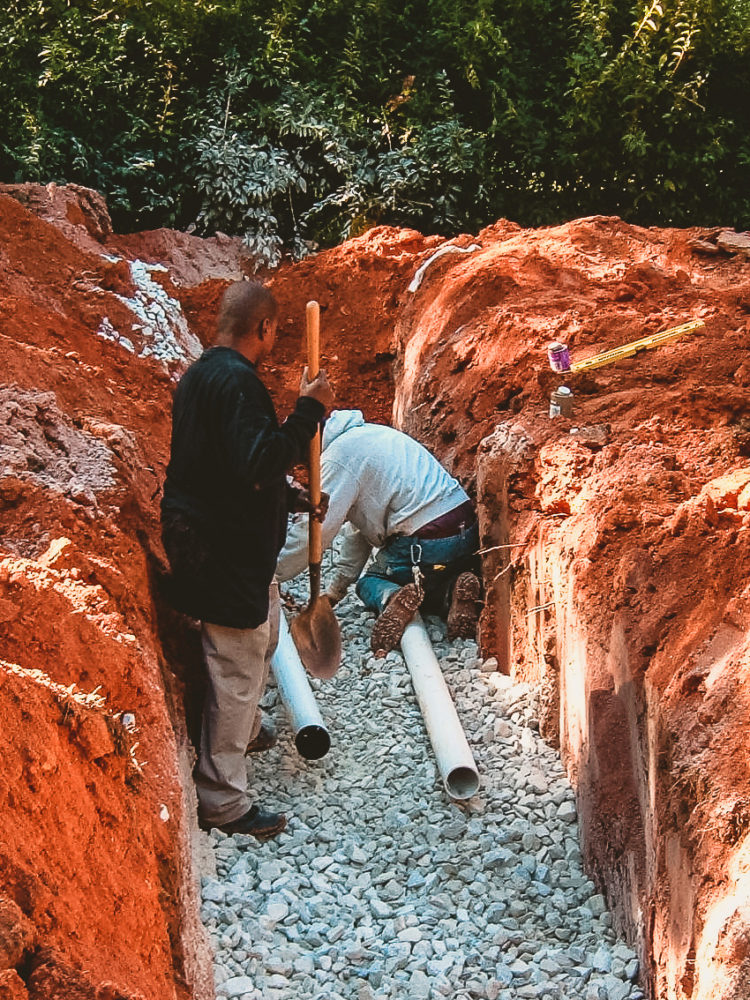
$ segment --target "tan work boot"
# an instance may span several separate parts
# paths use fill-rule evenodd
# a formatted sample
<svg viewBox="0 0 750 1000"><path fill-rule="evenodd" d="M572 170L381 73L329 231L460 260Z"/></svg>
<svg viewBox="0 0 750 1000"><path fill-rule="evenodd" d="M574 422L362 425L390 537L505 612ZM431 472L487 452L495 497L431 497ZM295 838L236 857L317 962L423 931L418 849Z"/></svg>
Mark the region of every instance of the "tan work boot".
<svg viewBox="0 0 750 1000"><path fill-rule="evenodd" d="M475 638L481 603L480 599L481 585L477 576L473 573L468 571L462 573L458 576L454 585L447 620L447 639L464 638Z"/></svg>
<svg viewBox="0 0 750 1000"><path fill-rule="evenodd" d="M406 627L411 621L419 607L423 597L423 593L414 583L408 584L396 591L375 623L371 637L371 647L374 654L378 658L383 657L398 645Z"/></svg>

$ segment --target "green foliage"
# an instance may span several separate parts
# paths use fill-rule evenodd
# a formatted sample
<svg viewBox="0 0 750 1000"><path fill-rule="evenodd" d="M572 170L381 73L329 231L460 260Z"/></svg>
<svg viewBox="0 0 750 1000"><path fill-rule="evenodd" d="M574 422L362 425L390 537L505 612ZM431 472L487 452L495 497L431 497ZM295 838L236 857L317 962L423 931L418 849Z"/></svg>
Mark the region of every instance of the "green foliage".
<svg viewBox="0 0 750 1000"><path fill-rule="evenodd" d="M295 192L305 193L306 182L296 157L285 149L272 146L266 141L258 143L243 135L232 133L217 125L210 125L189 151L195 158L193 175L202 199L196 225L204 232L226 231L243 235L251 251L266 265L275 266L281 258L282 240L278 216Z"/></svg>
<svg viewBox="0 0 750 1000"><path fill-rule="evenodd" d="M642 221L666 221L679 223L747 220L750 203L746 172L737 169L749 150L747 134L748 113L746 102L733 105L716 98L726 86L748 87L747 55L750 48L750 19L737 18L739 5L750 15L746 0L725 8L711 0L650 0L634 6L630 22L623 22L621 9L615 4L584 1L579 6L577 45L570 58L572 77L565 120L571 135L572 167L583 161L587 171L576 178L579 188L591 190L605 211L618 212ZM733 176L737 181L726 188L726 181Z"/></svg>
<svg viewBox="0 0 750 1000"><path fill-rule="evenodd" d="M316 244L331 244L373 223L392 223L447 233L476 228L504 215L525 224L549 223L579 214L612 213L643 223L750 223L750 113L746 99L750 77L750 0L336 0L111 0L9 0L0 12L0 72L6 96L0 108L0 177L4 180L72 181L103 190L118 227L169 225L242 234L259 259L274 264L285 251L300 255Z"/></svg>

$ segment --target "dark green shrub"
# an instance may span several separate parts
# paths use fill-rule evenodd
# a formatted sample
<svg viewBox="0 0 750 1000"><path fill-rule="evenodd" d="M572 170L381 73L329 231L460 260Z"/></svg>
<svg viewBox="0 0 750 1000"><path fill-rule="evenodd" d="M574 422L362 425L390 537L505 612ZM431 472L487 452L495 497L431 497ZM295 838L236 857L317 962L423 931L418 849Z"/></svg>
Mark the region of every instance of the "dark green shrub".
<svg viewBox="0 0 750 1000"><path fill-rule="evenodd" d="M615 213L642 223L730 223L747 227L750 207L750 118L746 98L750 81L750 0L648 0L624 5L613 0L312 0L30 0L10 0L0 12L0 71L5 98L0 107L0 179L81 182L103 191L118 229L168 225L242 234L260 257L272 263L284 249L298 254L317 243L330 244L375 221L449 233L508 217L525 224L551 223L580 214Z"/></svg>

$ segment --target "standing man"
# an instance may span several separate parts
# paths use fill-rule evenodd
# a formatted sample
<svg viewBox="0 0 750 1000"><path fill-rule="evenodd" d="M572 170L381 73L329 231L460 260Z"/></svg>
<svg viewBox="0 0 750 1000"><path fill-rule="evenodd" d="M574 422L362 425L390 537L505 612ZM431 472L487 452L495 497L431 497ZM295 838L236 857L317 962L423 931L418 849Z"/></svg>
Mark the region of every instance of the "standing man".
<svg viewBox="0 0 750 1000"><path fill-rule="evenodd" d="M360 410L335 410L325 422L322 445L321 484L331 501L322 526L322 545L326 549L343 526L343 542L328 596L333 605L344 596L349 585L356 580L356 592L365 605L379 615L371 636L371 648L376 656L383 656L398 645L405 629L421 605L447 619L449 638L475 637L480 608L479 539L477 520L473 505L465 490L419 442L394 428L366 422ZM301 572L307 561L307 525L301 517L292 525L278 563L277 578L283 582ZM360 577L374 547L380 551Z"/></svg>
<svg viewBox="0 0 750 1000"><path fill-rule="evenodd" d="M286 817L249 804L245 755L248 749L259 749L260 714L258 710L278 632L278 588L272 585L277 556L284 543L288 512L309 509L309 503L287 483L286 473L305 458L309 444L334 397L324 371L310 382L305 368L295 409L280 427L270 397L257 372L257 366L269 356L275 343L278 308L272 293L259 283L242 281L228 287L220 305L215 343L184 373L174 397L171 450L162 503L163 540L172 571L169 587L174 607L202 622L201 635L207 678L198 761L194 772L201 827L268 838L284 830Z"/></svg>

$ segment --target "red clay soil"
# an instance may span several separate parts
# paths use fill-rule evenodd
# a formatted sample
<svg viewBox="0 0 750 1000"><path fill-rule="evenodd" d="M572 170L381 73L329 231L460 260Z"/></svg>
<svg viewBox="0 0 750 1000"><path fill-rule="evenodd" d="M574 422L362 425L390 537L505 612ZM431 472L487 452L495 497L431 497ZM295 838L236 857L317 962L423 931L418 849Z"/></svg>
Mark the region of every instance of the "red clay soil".
<svg viewBox="0 0 750 1000"><path fill-rule="evenodd" d="M683 1000L750 997L750 835L750 765L748 761L750 584L750 264L743 256L707 255L710 233L633 228L614 218L592 218L533 232L502 222L479 234L475 253L437 260L399 317L397 418L405 429L430 445L471 485L478 478L488 600L482 628L483 651L497 655L502 670L543 685L546 735L559 742L577 790L587 859L632 941L638 939L655 996ZM568 379L550 371L546 349L551 340L568 343L574 362L693 319L703 319L706 327L652 351ZM549 393L564 383L575 393L573 418L549 417Z"/></svg>
<svg viewBox="0 0 750 1000"><path fill-rule="evenodd" d="M642 229L598 218L530 232L507 222L449 242L473 252L445 254L428 265L416 292L407 286L443 241L381 227L338 248L266 276L282 306L278 348L265 376L283 416L293 401L301 367L305 302L320 301L323 361L336 386L339 405L361 407L370 420L388 421L395 394L395 416L478 492L488 594L481 640L503 669L543 685L543 730L560 744L577 789L586 857L632 941L640 942L649 985L658 1000L739 1000L750 996L748 892L747 636L750 495L750 414L747 409L750 266L741 257L695 251L696 232ZM4 384L0 388L0 619L2 623L0 823L0 946L0 987L12 997L210 997L208 953L198 925L190 847L195 822L182 698L197 664L194 630L167 611L159 597L158 499L168 451L170 395L182 369L212 336L218 302L227 282L253 273L239 242L163 232L115 236L101 198L83 189L25 186L0 193L0 346ZM575 418L549 420L549 392L561 383L546 364L547 342L564 339L577 359L697 317L707 326L663 348L569 380L575 398ZM137 733L123 726L123 712L136 715Z"/></svg>
<svg viewBox="0 0 750 1000"><path fill-rule="evenodd" d="M210 957L199 922L190 846L196 819L182 699L198 661L194 632L160 601L158 580L165 567L158 535L158 502L169 446L171 394L181 371L212 337L219 297L228 283L253 272L239 240L203 240L167 231L115 237L102 198L84 188L24 185L0 190L0 511L0 620L3 640L0 667L1 752L4 764L0 774L0 903L17 915L0 939L0 985L10 994L44 1000L66 995L159 998L212 996ZM392 346L396 293L410 272L414 253L437 242L414 233L383 230L310 262L275 272L271 282L282 306L277 357L265 374L282 414L292 405L299 384L305 304L313 296L321 303L323 360L335 381L342 406L364 406L371 419L388 420L392 402ZM4 942L17 936L27 926L21 950L6 952ZM137 732L123 727L123 713L135 716Z"/></svg>
<svg viewBox="0 0 750 1000"><path fill-rule="evenodd" d="M34 930L20 960L5 963L19 971L31 998L63 997L67 981L88 996L109 983L113 997L208 997L213 992L208 950L196 917L196 898L179 770L179 716L168 712L170 682L160 641L152 584L159 562L156 503L169 425L170 374L151 358L137 359L121 346L95 335L105 315L129 331L135 316L113 293L133 294L127 263L106 260L86 229L77 228L75 244L61 228L39 218L6 194L0 194L0 350L4 383L0 388L0 619L2 623L0 825L1 892L22 910ZM135 732L123 726L122 712L135 715Z"/></svg>
<svg viewBox="0 0 750 1000"><path fill-rule="evenodd" d="M368 420L390 424L394 393L393 364L395 357L394 330L399 312L400 297L420 256L441 242L438 237L424 237L414 231L379 227L333 250L323 252L293 265L286 263L271 273L260 270L256 277L269 285L280 305L279 326L274 355L262 374L280 413L290 412L296 398L302 369L306 363L305 316L307 302L314 300L320 304L321 363L335 387L337 407L363 409ZM176 289L191 328L206 342L212 339L217 309L227 282L216 279L188 289ZM140 250L143 259L151 259Z"/></svg>

